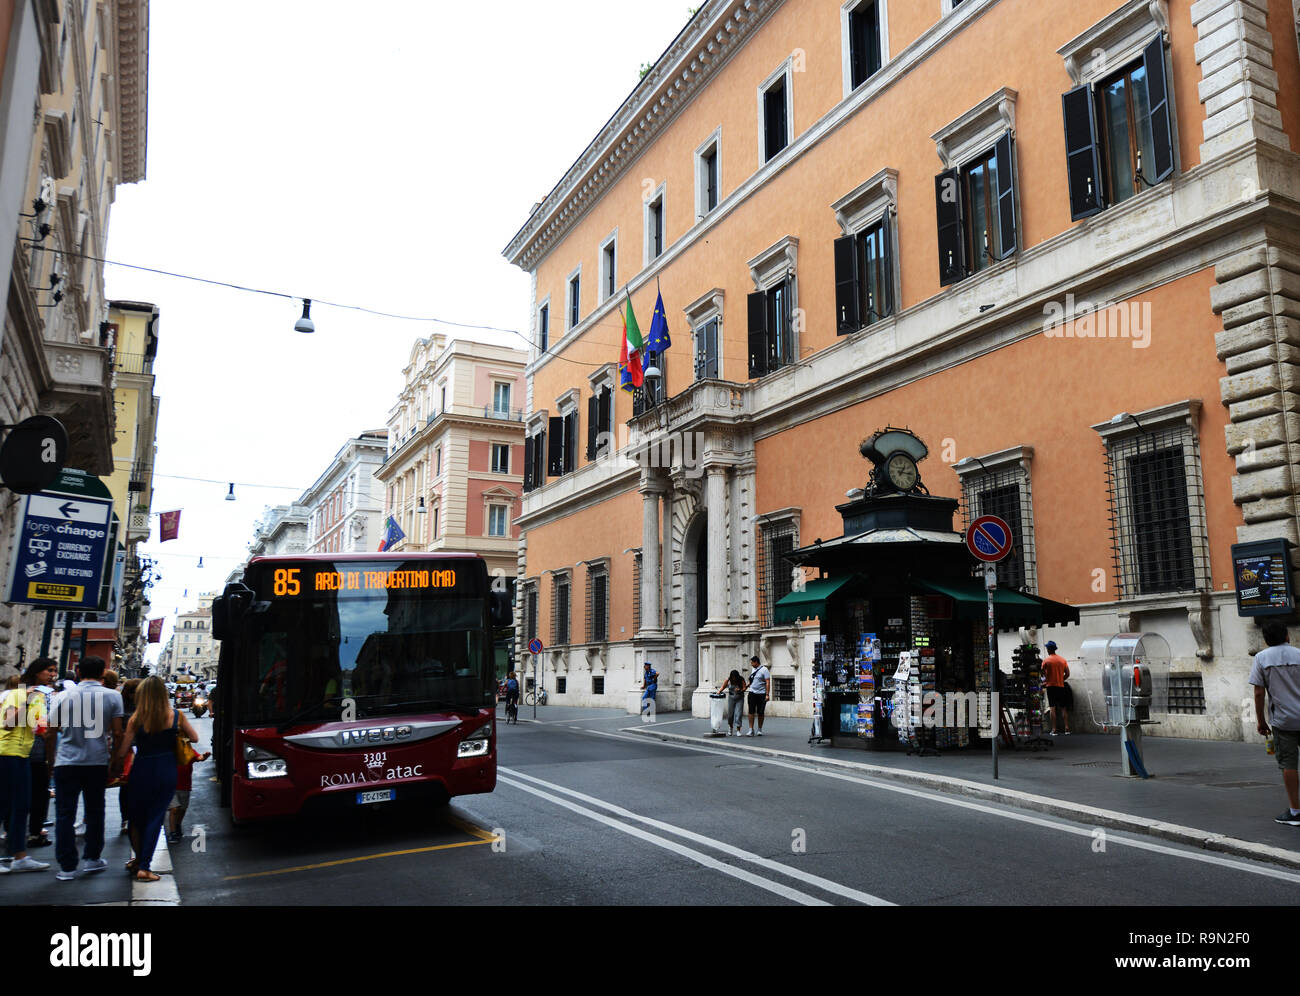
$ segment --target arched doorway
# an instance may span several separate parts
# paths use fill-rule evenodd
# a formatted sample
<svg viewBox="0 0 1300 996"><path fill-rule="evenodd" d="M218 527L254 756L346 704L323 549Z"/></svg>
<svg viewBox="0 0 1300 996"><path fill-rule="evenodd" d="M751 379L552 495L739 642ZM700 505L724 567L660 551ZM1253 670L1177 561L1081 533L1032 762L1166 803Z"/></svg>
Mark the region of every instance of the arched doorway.
<svg viewBox="0 0 1300 996"><path fill-rule="evenodd" d="M698 511L689 522L683 536L681 576L682 592L682 667L684 684L691 689L698 681L699 669L697 632L704 624L707 614L708 597L707 586L707 514Z"/></svg>

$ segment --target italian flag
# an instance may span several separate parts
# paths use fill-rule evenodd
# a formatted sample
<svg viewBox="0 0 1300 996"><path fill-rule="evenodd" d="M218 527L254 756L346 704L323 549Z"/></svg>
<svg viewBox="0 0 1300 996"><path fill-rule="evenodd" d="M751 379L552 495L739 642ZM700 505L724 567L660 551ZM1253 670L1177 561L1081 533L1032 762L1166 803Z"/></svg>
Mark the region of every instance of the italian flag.
<svg viewBox="0 0 1300 996"><path fill-rule="evenodd" d="M622 386L626 390L643 387L642 355L643 340L633 311L629 293L627 300L624 318L624 332L620 354L620 368L624 373Z"/></svg>

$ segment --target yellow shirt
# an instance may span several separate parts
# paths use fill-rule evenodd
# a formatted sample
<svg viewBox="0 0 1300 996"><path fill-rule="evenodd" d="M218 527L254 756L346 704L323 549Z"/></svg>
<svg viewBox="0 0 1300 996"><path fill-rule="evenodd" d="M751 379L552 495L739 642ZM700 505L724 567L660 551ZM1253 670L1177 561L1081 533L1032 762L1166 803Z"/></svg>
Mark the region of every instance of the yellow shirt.
<svg viewBox="0 0 1300 996"><path fill-rule="evenodd" d="M7 691L0 699L0 756L11 756L25 758L30 756L36 733L43 732L48 726L45 705L45 698L40 692L20 688ZM11 721L7 715L12 708L15 712ZM9 729L9 722L15 724Z"/></svg>

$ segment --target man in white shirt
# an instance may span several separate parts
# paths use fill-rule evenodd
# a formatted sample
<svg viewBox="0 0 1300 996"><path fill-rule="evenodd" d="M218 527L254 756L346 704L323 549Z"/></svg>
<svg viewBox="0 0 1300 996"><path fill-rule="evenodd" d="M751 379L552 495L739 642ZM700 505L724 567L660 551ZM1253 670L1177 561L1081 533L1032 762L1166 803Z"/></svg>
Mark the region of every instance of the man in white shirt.
<svg viewBox="0 0 1300 996"><path fill-rule="evenodd" d="M755 736L755 715L758 723L757 736L762 736L765 706L770 696L771 677L767 667L762 664L757 656L751 656L750 661L752 670L747 687L747 697L749 717L749 727L748 736Z"/></svg>
<svg viewBox="0 0 1300 996"><path fill-rule="evenodd" d="M1300 777L1297 772L1297 761L1300 756L1300 650L1290 645L1286 625L1271 621L1262 628L1267 648L1256 654L1248 681L1255 686L1254 697L1258 732L1266 737L1272 734L1275 740L1275 753L1289 801L1289 809L1276 818L1275 822L1300 827ZM1268 703L1267 722L1265 710L1266 692Z"/></svg>

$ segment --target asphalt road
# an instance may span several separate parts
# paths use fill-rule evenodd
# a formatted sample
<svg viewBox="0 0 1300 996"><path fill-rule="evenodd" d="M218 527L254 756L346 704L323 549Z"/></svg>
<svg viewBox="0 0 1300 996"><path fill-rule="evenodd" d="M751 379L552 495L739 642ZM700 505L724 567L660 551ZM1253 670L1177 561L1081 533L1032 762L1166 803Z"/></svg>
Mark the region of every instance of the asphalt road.
<svg viewBox="0 0 1300 996"><path fill-rule="evenodd" d="M492 795L462 797L443 809L368 808L334 818L234 829L218 806L209 768L197 767L185 841L171 849L182 905L259 904L759 905L990 904L1027 905L1292 905L1299 873L1033 814L798 763L740 757L702 745L690 749L615 731L636 720L501 726L499 784ZM206 743L209 723L198 723Z"/></svg>

